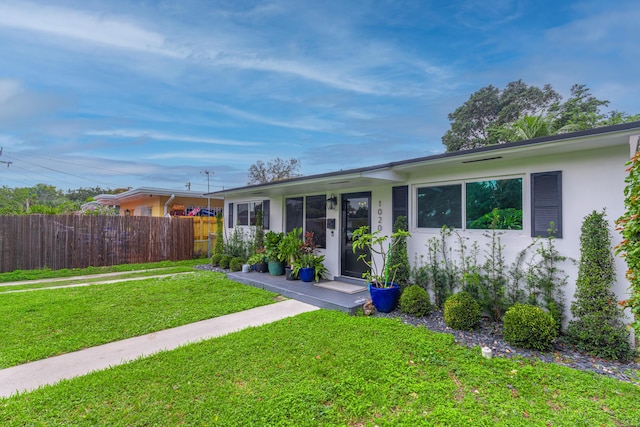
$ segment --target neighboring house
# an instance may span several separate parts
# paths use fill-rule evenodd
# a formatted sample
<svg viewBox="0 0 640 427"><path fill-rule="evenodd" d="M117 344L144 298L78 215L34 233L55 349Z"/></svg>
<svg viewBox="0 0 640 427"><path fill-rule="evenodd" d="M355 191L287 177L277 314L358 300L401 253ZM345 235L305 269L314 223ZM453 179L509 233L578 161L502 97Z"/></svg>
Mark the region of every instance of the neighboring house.
<svg viewBox="0 0 640 427"><path fill-rule="evenodd" d="M331 275L337 277L359 278L364 268L351 249L351 232L363 224L389 234L398 215L407 216L411 237L408 241L409 258L412 263L421 255L427 257L429 240L439 236L442 225L454 227L462 238L468 238L467 245L478 242L482 260L487 249L488 215L494 207L500 208L503 219L501 238L507 265L538 236L546 236L551 223L557 228L555 245L560 253L577 261L580 256L580 230L584 217L594 210L601 211L606 208L614 245L621 239L612 223L624 212L625 163L638 148L640 121L625 124L451 153L447 153L385 164L297 178L265 184L235 188L213 193L225 197L226 227L248 227L255 222L255 210L263 208L266 228L276 231L288 231L297 226L314 232ZM567 317L577 278L577 263L566 262L561 266L569 278L565 289ZM617 280L614 291L623 299L629 286L625 278L626 266L623 259L616 257ZM457 243L452 239L450 243L455 250Z"/></svg>
<svg viewBox="0 0 640 427"><path fill-rule="evenodd" d="M118 206L122 216L181 216L189 215L193 213L206 216L207 208L211 207L210 215L213 216L222 209L223 203L222 197L213 195L208 196L199 192L182 191L160 188L141 187L116 194L102 194L95 196L95 200L103 205Z"/></svg>

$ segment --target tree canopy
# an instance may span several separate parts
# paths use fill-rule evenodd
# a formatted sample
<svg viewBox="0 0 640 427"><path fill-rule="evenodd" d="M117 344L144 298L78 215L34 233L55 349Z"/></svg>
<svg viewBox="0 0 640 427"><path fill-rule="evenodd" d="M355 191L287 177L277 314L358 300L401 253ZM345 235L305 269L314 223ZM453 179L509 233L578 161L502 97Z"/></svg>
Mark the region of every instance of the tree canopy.
<svg viewBox="0 0 640 427"><path fill-rule="evenodd" d="M270 160L266 165L262 160L259 160L249 168L248 174L249 176L248 185L252 185L261 184L278 181L290 178L301 176L299 172L300 166L300 160L293 158L287 160L279 158Z"/></svg>
<svg viewBox="0 0 640 427"><path fill-rule="evenodd" d="M79 210L81 205L86 202L92 200L93 196L105 193L109 193L112 191L98 187L90 188L70 189L66 192L60 190L53 186L40 183L33 187L26 187L12 188L5 186L0 187L0 214L7 215L18 215L34 213L53 214L57 214L72 213Z"/></svg>
<svg viewBox="0 0 640 427"><path fill-rule="evenodd" d="M585 84L573 84L570 98L563 102L561 96L548 84L541 88L526 85L521 79L508 84L503 90L490 85L480 89L471 95L467 101L448 116L452 126L441 139L449 152L482 147L489 145L520 140L621 123L640 119L640 115L629 115L615 110L609 113L602 113L601 108L609 106L609 101L596 99Z"/></svg>

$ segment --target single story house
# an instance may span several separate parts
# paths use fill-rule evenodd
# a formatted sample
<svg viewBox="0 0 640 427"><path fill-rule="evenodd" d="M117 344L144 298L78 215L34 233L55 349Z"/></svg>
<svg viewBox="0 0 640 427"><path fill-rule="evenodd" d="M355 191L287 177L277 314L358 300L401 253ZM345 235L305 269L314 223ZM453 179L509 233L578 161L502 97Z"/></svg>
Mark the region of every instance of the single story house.
<svg viewBox="0 0 640 427"><path fill-rule="evenodd" d="M366 167L343 170L264 184L232 188L211 194L224 197L225 222L230 232L235 227L249 227L255 223L255 210L263 209L266 229L285 232L297 227L314 232L321 251L326 257L326 266L333 277L360 278L364 267L351 250L352 231L363 225L390 234L395 218L406 215L411 236L408 242L409 259L412 263L422 255L427 257L429 240L440 235L442 225L452 227L470 244L477 242L482 256L487 249L488 214L495 208L501 209L505 221L498 226L507 264L512 263L518 254L539 236L546 237L551 225L555 228L555 245L560 254L572 258L576 262L565 262L561 267L569 277L564 293L567 301L565 316L570 317L569 306L574 293L580 252L580 236L583 219L594 210L601 211L606 208L606 216L611 225L612 247L621 240L613 222L624 213L625 164L638 149L640 133L640 121L618 125L491 146L464 151L440 154ZM613 289L622 300L627 293L626 266L623 259L615 257L617 280Z"/></svg>
<svg viewBox="0 0 640 427"><path fill-rule="evenodd" d="M160 188L140 187L117 194L102 194L95 196L95 200L103 205L118 206L121 216L182 216L206 213L209 206L213 217L223 206L223 197L188 191L182 191Z"/></svg>

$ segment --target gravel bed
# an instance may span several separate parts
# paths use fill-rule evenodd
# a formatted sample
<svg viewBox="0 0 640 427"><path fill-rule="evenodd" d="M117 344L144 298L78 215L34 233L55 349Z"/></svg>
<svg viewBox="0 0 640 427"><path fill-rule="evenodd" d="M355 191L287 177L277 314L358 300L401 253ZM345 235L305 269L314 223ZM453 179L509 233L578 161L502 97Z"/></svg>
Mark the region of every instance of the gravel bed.
<svg viewBox="0 0 640 427"><path fill-rule="evenodd" d="M442 311L437 309L428 316L416 318L402 313L398 310L386 314L376 312L375 316L382 317L392 317L400 319L407 324L425 327L432 331L452 334L458 343L472 347L476 346L483 347L489 347L492 351L493 357L506 357L510 358L521 357L550 363L554 363L583 371L590 371L640 386L640 363L633 361L625 363L601 359L575 350L561 340L557 340L552 351L544 352L513 347L503 341L502 330L502 324L488 319L483 319L479 327L472 331L460 331L449 328L445 323Z"/></svg>

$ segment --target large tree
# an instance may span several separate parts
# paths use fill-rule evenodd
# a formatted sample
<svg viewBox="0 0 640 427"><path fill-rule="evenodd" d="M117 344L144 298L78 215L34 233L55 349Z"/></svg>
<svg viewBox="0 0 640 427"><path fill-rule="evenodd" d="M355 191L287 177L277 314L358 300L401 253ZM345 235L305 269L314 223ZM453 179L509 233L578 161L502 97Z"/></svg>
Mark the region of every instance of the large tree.
<svg viewBox="0 0 640 427"><path fill-rule="evenodd" d="M553 116L553 129L560 129L567 125L571 125L577 130L584 130L593 128L601 125L600 123L606 118L605 114L601 113L600 108L609 106L609 101L603 100L599 100L590 93L590 89L585 84L574 84L571 88L571 97L565 102L556 102L550 106L549 111L550 115Z"/></svg>
<svg viewBox="0 0 640 427"><path fill-rule="evenodd" d="M452 113L447 116L451 122L451 127L441 139L449 152L480 147L500 142L497 136L491 129L500 127L513 122L525 116L536 116L544 112L552 105L561 100L560 96L550 85L546 85L541 89L534 86L529 86L520 80L508 83L505 88L501 90L491 85L483 88L472 94L466 102Z"/></svg>
<svg viewBox="0 0 640 427"><path fill-rule="evenodd" d="M279 158L270 160L266 165L262 160L259 160L249 168L248 174L249 176L248 185L262 184L300 176L299 170L300 166L300 160L292 158L288 160L286 160Z"/></svg>

